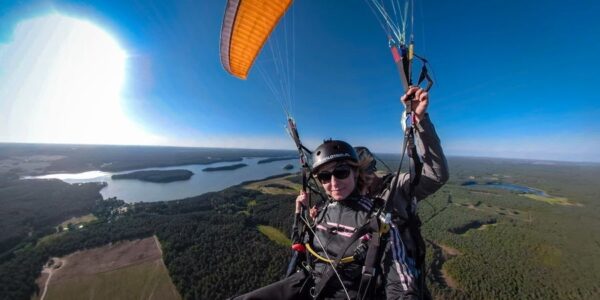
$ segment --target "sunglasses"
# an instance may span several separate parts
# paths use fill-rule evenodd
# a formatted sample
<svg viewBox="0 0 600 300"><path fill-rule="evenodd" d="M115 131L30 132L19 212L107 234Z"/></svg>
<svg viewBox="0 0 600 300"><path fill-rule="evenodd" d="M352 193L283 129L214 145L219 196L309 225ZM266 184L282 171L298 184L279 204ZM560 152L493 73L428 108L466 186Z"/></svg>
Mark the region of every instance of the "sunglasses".
<svg viewBox="0 0 600 300"><path fill-rule="evenodd" d="M317 173L316 178L322 183L328 183L331 181L331 177L334 176L338 179L346 179L350 174L352 170L351 166L345 165L344 165L336 167L333 171L325 171Z"/></svg>

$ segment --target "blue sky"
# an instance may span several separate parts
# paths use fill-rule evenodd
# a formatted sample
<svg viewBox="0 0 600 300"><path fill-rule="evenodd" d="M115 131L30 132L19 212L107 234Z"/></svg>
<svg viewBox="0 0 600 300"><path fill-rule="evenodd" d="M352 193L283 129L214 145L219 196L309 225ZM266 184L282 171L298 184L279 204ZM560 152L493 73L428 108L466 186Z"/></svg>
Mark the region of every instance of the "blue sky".
<svg viewBox="0 0 600 300"><path fill-rule="evenodd" d="M429 59L435 78L429 111L448 155L504 157L584 161L600 161L600 97L597 91L600 45L600 4L595 1L493 1L415 1L415 39L417 52ZM87 130L86 139L78 139L74 132L68 139L57 129L42 136L33 134L34 127L22 132L11 129L12 134L0 132L0 141L25 142L121 143L264 148L294 148L284 129L284 114L255 67L246 82L233 77L223 70L219 57L219 36L225 1L206 1L3 1L0 5L0 61L0 102L0 108L15 108L18 100L15 83L9 86L6 79L17 77L6 61L23 61L18 68L26 75L30 58L22 51L1 51L17 40L15 29L24 21L56 14L88 21L109 33L127 54L125 80L120 102L122 112L113 124L135 124L136 130L118 130L126 125L105 126ZM298 123L301 136L309 148L314 148L324 138L346 139L353 144L362 144L380 152L400 152L401 138L399 97L403 91L389 51L386 36L364 0L335 1L297 0L287 15L287 35L277 32L274 37L281 43L286 35L293 42L294 82L292 112ZM111 135L124 132L149 138L93 139L102 130ZM46 33L25 35L24 41L41 43L50 40ZM266 50L257 62L268 73L273 73ZM115 115L107 111L97 121L110 119ZM42 93L32 101L47 101ZM12 120L27 120L15 112ZM11 128L27 126L14 121Z"/></svg>

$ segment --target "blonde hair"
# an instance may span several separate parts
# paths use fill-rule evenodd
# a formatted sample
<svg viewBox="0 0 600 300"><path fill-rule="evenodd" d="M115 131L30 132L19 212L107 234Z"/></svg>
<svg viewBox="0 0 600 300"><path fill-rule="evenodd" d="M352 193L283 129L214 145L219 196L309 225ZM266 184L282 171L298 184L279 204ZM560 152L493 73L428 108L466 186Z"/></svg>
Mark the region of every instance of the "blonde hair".
<svg viewBox="0 0 600 300"><path fill-rule="evenodd" d="M355 167L358 173L358 177L357 180L356 185L359 191L361 191L368 186L368 176L373 176L372 172L367 171L373 160L373 157L362 157L358 162L350 161L347 162L349 166Z"/></svg>

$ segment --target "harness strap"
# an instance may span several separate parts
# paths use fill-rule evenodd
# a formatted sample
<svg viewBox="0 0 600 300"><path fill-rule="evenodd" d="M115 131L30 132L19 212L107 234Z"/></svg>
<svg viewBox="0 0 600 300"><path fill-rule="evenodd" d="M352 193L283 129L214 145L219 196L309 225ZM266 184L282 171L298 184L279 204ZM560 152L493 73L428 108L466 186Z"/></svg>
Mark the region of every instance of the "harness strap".
<svg viewBox="0 0 600 300"><path fill-rule="evenodd" d="M381 233L379 232L374 232L372 237L369 242L369 246L363 267L361 279L358 291L358 299L369 299L370 293L372 291L372 287L374 287L373 280L376 277L377 273L376 263L378 262L380 257L379 252Z"/></svg>
<svg viewBox="0 0 600 300"><path fill-rule="evenodd" d="M310 243L306 243L305 246L309 253L316 257L317 259L326 263L332 263L336 261L325 258L320 255L311 247ZM354 261L355 260L354 256L346 256L348 257L344 257L339 261L342 263L349 263Z"/></svg>
<svg viewBox="0 0 600 300"><path fill-rule="evenodd" d="M367 222L363 225L356 231L353 234L346 242L342 248L342 252L341 250L336 257L335 261L327 267L325 272L323 273L319 282L317 286L315 286L313 297L317 300L325 287L334 275L334 270L340 263L346 250L357 240L364 235L370 232L373 233L377 233L379 229L377 218L370 218L369 222ZM372 250L369 245L369 249L367 253L367 259L369 258L369 254ZM372 238L370 243L376 239L379 244L379 238Z"/></svg>
<svg viewBox="0 0 600 300"><path fill-rule="evenodd" d="M419 156L416 146L414 138L414 128L409 128L410 132L408 133L407 150L409 158L410 168L411 173L410 176L410 188L409 192L410 198L411 202L414 195L414 189L419 183L422 171L423 165Z"/></svg>
<svg viewBox="0 0 600 300"><path fill-rule="evenodd" d="M291 276L296 270L298 265L304 261L310 265L311 263L311 257L302 251L302 243L307 239L312 242L312 236L311 231L308 231L306 227L311 225L302 221L308 219L307 208L302 207L300 213L296 213L292 227L292 234L291 239L293 246L292 256L288 264L286 272L286 277ZM308 194L308 209L312 207L311 200L311 192L317 194L323 200L324 198L320 191L314 188L309 184L310 180L315 180L310 174L313 172L308 163L307 154L313 154L310 150L303 145L300 139L295 121L289 114L288 117L288 132L296 145L302 170L302 191L307 192Z"/></svg>

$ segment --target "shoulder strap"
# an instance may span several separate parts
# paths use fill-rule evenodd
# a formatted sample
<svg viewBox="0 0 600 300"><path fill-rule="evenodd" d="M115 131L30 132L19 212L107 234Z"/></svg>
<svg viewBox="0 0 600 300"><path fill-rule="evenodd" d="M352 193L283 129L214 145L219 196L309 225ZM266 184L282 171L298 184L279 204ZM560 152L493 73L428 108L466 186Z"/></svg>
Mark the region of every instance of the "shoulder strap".
<svg viewBox="0 0 600 300"><path fill-rule="evenodd" d="M378 218L372 218L370 228L375 226L378 228L372 233L372 237L369 243L368 249L362 271L361 279L357 296L358 299L370 299L372 290L373 290L375 280L374 280L377 275L377 269L376 264L380 261L381 255L380 247L382 243L383 237L381 232L379 229L379 225Z"/></svg>
<svg viewBox="0 0 600 300"><path fill-rule="evenodd" d="M315 288L313 296L317 300L325 287L334 275L335 274L334 270L339 264L344 254L349 247L357 240L364 235L371 232L375 236L370 240L366 259L368 260L372 251L371 246L378 248L379 244L379 225L378 218L374 217L370 217L368 221L355 232L353 234L346 242L332 264L328 266L326 270L323 274L318 284ZM374 233L378 233L376 238ZM363 274L365 270L363 267ZM372 241L376 239L376 242Z"/></svg>

